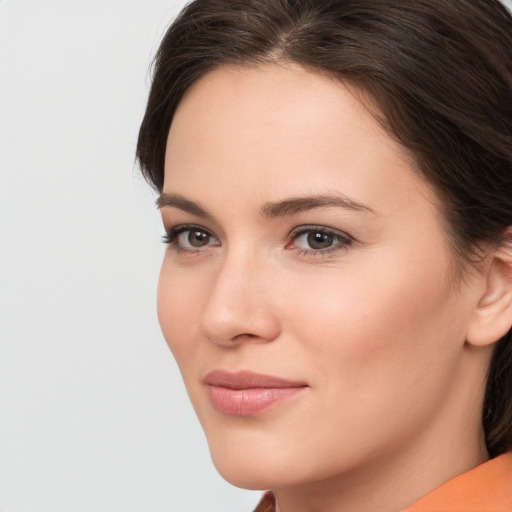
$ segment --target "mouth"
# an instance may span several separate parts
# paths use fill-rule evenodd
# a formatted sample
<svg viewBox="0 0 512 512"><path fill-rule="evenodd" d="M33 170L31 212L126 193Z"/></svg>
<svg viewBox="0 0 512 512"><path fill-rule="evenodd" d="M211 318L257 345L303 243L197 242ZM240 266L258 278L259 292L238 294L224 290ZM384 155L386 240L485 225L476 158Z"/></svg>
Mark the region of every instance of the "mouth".
<svg viewBox="0 0 512 512"><path fill-rule="evenodd" d="M300 394L309 386L303 382L287 380L281 378L244 371L233 373L222 370L214 370L206 375L204 382L209 387L209 397L215 409L224 414L236 416L254 416L278 405L288 401Z"/></svg>

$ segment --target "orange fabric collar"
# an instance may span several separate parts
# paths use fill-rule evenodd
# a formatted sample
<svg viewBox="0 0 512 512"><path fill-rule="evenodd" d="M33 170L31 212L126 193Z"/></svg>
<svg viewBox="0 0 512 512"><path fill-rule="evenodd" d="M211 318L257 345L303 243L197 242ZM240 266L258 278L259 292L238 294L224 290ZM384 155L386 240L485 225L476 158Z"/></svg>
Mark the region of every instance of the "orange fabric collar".
<svg viewBox="0 0 512 512"><path fill-rule="evenodd" d="M468 472L458 476L450 480L422 498L402 512L512 512L512 451L487 462ZM273 493L270 491L265 494L254 512L275 512L275 499Z"/></svg>
<svg viewBox="0 0 512 512"><path fill-rule="evenodd" d="M405 512L512 512L512 451L487 462L468 472L453 478L430 493L405 510Z"/></svg>

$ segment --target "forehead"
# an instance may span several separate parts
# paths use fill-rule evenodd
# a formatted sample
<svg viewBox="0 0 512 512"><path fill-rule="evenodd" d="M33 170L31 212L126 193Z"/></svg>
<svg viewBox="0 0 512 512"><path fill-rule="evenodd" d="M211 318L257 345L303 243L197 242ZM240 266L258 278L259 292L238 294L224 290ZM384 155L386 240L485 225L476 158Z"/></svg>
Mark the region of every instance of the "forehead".
<svg viewBox="0 0 512 512"><path fill-rule="evenodd" d="M223 67L206 74L190 88L177 109L168 137L166 156L164 190L183 193L193 190L199 191L205 179L217 186L203 192L207 195L236 186L241 194L264 201L279 198L268 196L309 192L313 193L336 190L347 195L355 194L364 199L364 189L373 190L419 188L430 194L428 188L414 168L411 157L401 145L392 139L377 121L352 87L324 74L316 73L293 64L266 64L259 67Z"/></svg>

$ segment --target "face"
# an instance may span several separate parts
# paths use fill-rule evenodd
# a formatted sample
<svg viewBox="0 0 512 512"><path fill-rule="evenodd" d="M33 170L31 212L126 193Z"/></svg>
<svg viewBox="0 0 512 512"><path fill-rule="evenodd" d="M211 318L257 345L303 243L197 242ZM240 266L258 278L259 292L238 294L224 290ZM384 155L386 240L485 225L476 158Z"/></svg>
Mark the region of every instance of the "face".
<svg viewBox="0 0 512 512"><path fill-rule="evenodd" d="M461 361L471 301L463 286L454 287L450 252L433 191L420 178L406 152L390 138L346 85L293 65L268 65L257 68L222 68L209 73L193 85L180 104L169 132L165 166L165 183L160 205L168 242L159 284L158 311L163 333L179 365L194 408L205 431L215 465L226 479L245 488L267 488L327 479L398 456L406 450L429 449L437 441L453 407L467 399L460 385Z"/></svg>

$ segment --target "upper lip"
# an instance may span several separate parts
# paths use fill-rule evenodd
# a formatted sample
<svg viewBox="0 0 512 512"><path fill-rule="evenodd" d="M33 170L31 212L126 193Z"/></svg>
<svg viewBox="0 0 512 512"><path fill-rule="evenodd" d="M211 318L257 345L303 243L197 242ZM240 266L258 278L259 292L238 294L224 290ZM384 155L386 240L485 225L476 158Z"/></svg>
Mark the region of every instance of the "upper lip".
<svg viewBox="0 0 512 512"><path fill-rule="evenodd" d="M278 377L260 374L249 371L230 372L223 370L213 370L206 375L204 379L204 384L232 389L268 388L281 388L304 387L308 384L303 382L288 380Z"/></svg>

